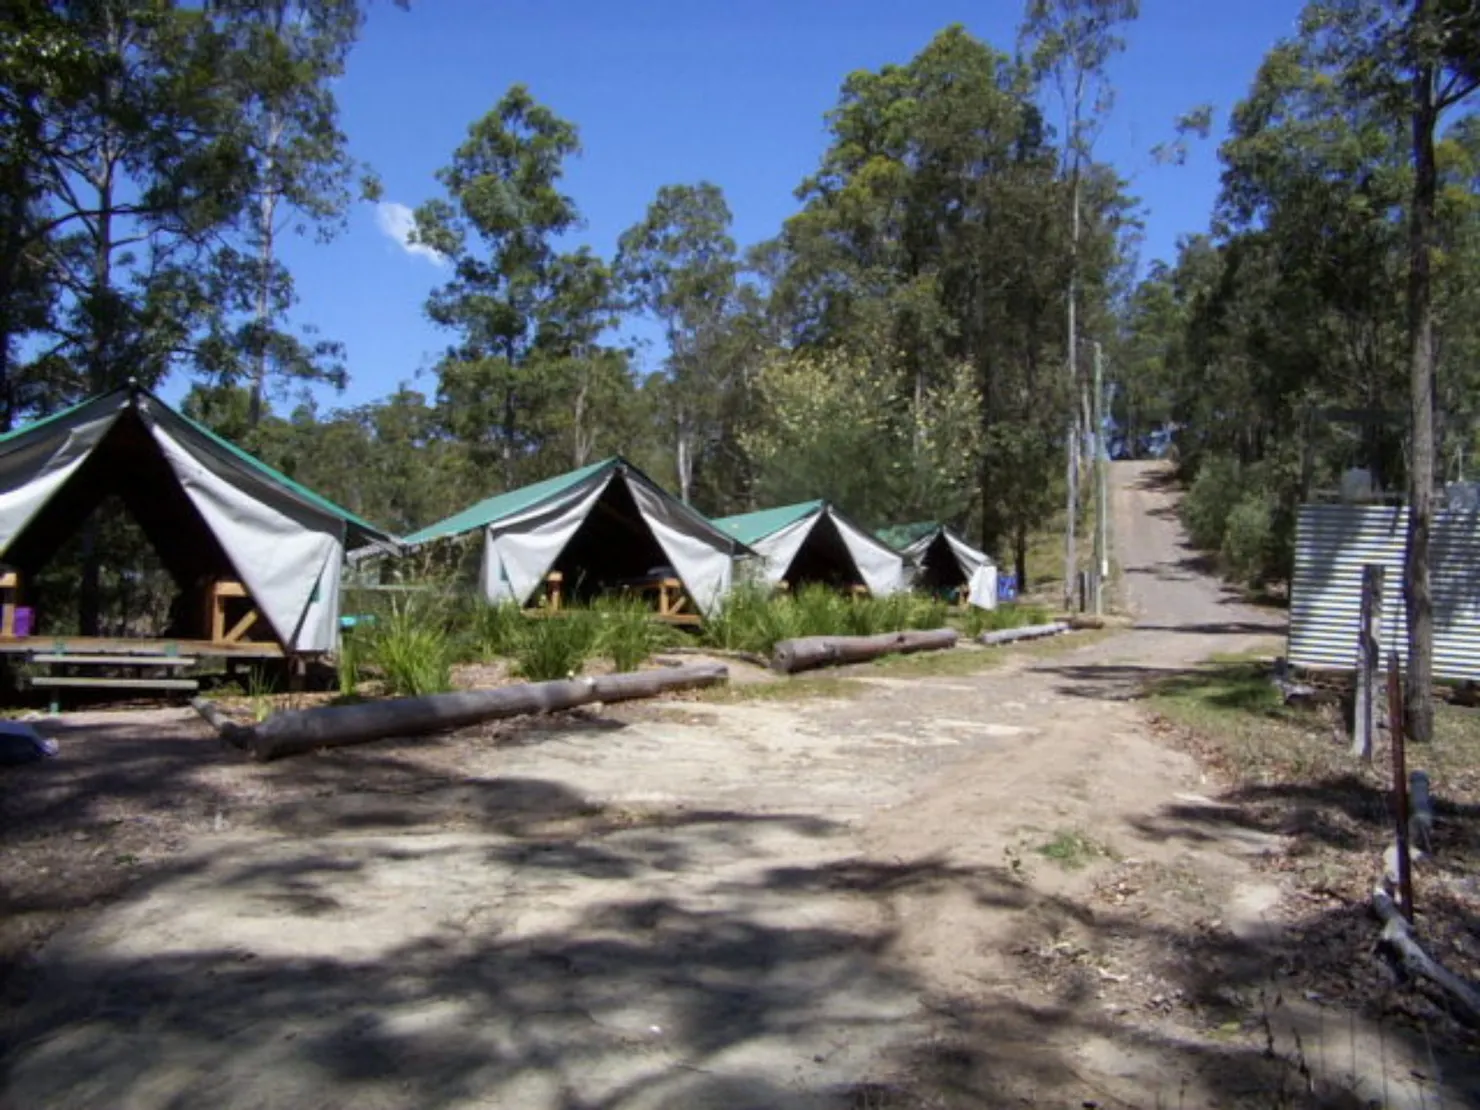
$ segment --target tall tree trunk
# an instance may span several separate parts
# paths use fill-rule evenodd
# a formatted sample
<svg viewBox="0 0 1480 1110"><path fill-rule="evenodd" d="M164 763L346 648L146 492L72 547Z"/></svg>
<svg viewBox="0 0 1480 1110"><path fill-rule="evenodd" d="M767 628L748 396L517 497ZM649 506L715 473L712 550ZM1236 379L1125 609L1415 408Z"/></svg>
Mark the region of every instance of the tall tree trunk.
<svg viewBox="0 0 1480 1110"><path fill-rule="evenodd" d="M680 406L676 415L676 465L681 501L686 505L691 504L693 462L690 439L691 431L685 407Z"/></svg>
<svg viewBox="0 0 1480 1110"><path fill-rule="evenodd" d="M583 376L576 392L573 417L573 467L578 469L586 465L591 449L584 429L586 402L589 385L589 376Z"/></svg>
<svg viewBox="0 0 1480 1110"><path fill-rule="evenodd" d="M1076 152L1071 172L1071 221L1070 266L1067 296L1067 358L1066 365L1071 413L1077 411L1077 341L1078 248L1080 233L1080 179L1078 157ZM1077 415L1071 417L1068 435L1066 469L1066 512L1064 602L1066 609L1073 611L1078 560L1077 551L1077 532L1079 457L1079 422ZM1078 107L1076 103L1074 122L1074 141L1078 142Z"/></svg>
<svg viewBox="0 0 1480 1110"><path fill-rule="evenodd" d="M257 331L252 344L252 372L248 409L248 428L255 430L261 421L268 368L268 350L267 335L272 319L271 291L275 256L275 220L278 195L269 183L258 203L259 234L258 255L258 287L256 292L255 321ZM270 179L275 167L275 147L281 132L281 124L274 123L266 158L266 174Z"/></svg>
<svg viewBox="0 0 1480 1110"><path fill-rule="evenodd" d="M1434 367L1431 256L1434 234L1437 181L1434 135L1437 121L1433 64L1420 54L1415 63L1412 116L1415 179L1409 225L1408 307L1410 335L1410 423L1409 508L1404 581L1408 639L1405 703L1408 737L1419 742L1431 740L1434 708L1431 683L1433 663L1433 608L1429 569L1433 500L1434 442ZM1426 0L1415 0L1412 19L1416 28L1425 18Z"/></svg>

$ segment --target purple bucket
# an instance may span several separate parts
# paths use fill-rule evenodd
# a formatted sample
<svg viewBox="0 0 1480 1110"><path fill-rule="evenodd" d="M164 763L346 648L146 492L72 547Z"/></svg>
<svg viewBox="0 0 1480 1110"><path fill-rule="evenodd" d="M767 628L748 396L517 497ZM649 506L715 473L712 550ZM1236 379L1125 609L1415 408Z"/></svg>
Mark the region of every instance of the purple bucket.
<svg viewBox="0 0 1480 1110"><path fill-rule="evenodd" d="M28 606L19 606L15 608L13 626L15 637L20 638L29 637L33 631L34 609Z"/></svg>

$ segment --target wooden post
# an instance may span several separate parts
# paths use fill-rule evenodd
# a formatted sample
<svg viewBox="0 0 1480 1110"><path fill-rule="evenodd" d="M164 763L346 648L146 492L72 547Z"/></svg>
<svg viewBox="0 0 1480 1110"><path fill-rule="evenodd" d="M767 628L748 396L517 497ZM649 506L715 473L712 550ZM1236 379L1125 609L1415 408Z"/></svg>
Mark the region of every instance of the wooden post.
<svg viewBox="0 0 1480 1110"><path fill-rule="evenodd" d="M1405 763L1405 732L1402 682L1397 652L1392 652L1389 657L1387 678L1392 749L1393 777L1393 800L1396 835L1397 874L1401 912L1410 924L1413 920L1414 910L1409 839L1408 784Z"/></svg>
<svg viewBox="0 0 1480 1110"><path fill-rule="evenodd" d="M1376 699L1381 658L1380 653L1385 568L1379 564L1367 564L1363 569L1361 604L1357 649L1352 754L1368 762L1372 760L1374 736L1377 725Z"/></svg>

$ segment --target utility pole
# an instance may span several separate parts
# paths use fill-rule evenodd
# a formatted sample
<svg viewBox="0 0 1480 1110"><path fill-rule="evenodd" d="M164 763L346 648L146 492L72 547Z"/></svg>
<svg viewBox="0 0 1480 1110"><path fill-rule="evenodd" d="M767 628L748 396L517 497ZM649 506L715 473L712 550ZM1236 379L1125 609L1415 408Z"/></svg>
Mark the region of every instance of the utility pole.
<svg viewBox="0 0 1480 1110"><path fill-rule="evenodd" d="M1101 342L1095 341L1094 346L1094 378L1093 389L1095 434L1094 439L1097 516L1096 540L1098 585L1095 591L1096 613L1103 614L1103 586L1109 575L1108 540L1108 464L1105 435L1105 407L1103 389L1103 355Z"/></svg>

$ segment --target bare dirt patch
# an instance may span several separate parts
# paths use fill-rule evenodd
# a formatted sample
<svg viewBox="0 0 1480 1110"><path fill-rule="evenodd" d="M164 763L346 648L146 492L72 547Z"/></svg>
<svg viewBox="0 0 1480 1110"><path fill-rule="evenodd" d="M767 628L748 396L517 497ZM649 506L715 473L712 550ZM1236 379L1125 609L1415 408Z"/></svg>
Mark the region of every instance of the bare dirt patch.
<svg viewBox="0 0 1480 1110"><path fill-rule="evenodd" d="M192 721L85 720L64 742L63 760L31 769L5 802L38 838L104 829L112 816L154 817L160 855L117 902L61 931L25 977L31 1000L14 1011L0 1103L24 1106L610 1107L1299 1106L1341 1089L1336 1047L1349 1045L1390 1105L1419 1105L1438 1083L1411 1077L1429 1058L1407 1033L1294 995L1268 928L1283 889L1266 862L1287 853L1293 833L1227 818L1214 774L1147 724L1145 688L1218 651L1244 651L1279 626L1203 579L1177 540L1170 493L1154 472L1117 467L1118 542L1136 629L1003 656L986 667L894 662L787 684L757 673L748 689L411 742L378 744L256 767L221 749ZM1292 1057L1291 1030L1326 1061L1307 1080ZM38 882L32 901L59 897L65 888Z"/></svg>

